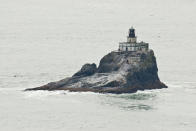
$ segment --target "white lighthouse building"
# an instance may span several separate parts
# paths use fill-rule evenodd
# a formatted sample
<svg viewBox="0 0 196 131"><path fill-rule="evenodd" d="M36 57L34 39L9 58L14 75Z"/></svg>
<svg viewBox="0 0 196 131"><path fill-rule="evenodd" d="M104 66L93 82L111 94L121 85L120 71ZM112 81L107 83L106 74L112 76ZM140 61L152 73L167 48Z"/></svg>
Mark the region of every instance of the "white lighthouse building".
<svg viewBox="0 0 196 131"><path fill-rule="evenodd" d="M127 37L127 42L120 42L119 45L119 49L117 50L122 51L140 51L144 52L148 51L149 45L148 43L140 42L138 44L137 39L137 37L135 35L135 30L132 26L129 30L129 33Z"/></svg>

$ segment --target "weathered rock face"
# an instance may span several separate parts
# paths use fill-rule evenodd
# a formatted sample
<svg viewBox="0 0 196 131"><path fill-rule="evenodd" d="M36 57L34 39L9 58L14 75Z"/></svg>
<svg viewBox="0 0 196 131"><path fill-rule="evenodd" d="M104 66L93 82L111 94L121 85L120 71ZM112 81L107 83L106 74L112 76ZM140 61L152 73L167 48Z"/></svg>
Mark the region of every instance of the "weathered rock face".
<svg viewBox="0 0 196 131"><path fill-rule="evenodd" d="M82 66L81 70L74 74L73 77L79 76L82 77L83 76L84 77L85 76L89 76L94 74L95 72L96 74L97 68L97 67L95 63L91 64L86 64Z"/></svg>
<svg viewBox="0 0 196 131"><path fill-rule="evenodd" d="M104 93L132 93L138 91L136 90L154 89L167 88L167 86L160 81L158 75L158 70L156 62L156 59L152 50L149 51L144 53L145 52L112 52L103 57L101 60L98 69L95 64L86 64L82 66L81 70L76 73L71 77L55 82L53 82L43 86L29 89L25 90L59 90L82 91L90 91Z"/></svg>

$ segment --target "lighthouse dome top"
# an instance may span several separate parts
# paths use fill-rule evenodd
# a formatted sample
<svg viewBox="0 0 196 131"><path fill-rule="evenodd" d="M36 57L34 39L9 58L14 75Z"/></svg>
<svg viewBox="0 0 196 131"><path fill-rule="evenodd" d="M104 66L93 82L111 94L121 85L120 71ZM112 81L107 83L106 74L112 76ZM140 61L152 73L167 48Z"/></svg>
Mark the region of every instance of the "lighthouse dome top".
<svg viewBox="0 0 196 131"><path fill-rule="evenodd" d="M132 26L129 30L129 34L128 37L135 37L135 30Z"/></svg>

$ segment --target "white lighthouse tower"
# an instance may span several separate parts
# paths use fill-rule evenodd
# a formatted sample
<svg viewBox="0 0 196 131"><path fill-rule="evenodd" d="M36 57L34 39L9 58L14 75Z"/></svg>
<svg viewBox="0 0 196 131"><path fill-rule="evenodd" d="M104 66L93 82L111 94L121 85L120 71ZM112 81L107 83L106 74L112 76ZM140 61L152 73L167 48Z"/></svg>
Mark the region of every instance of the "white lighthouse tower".
<svg viewBox="0 0 196 131"><path fill-rule="evenodd" d="M143 42L139 42L138 44L137 39L137 37L135 35L135 30L132 26L129 30L129 32L127 38L127 42L121 42L119 43L119 47L118 51L123 52L131 51L131 52L135 51L133 52L140 51L144 52L148 51L148 47L149 47L148 43Z"/></svg>
<svg viewBox="0 0 196 131"><path fill-rule="evenodd" d="M132 26L129 30L129 33L127 37L127 42L132 43L136 43L137 41L137 37L135 35L135 30Z"/></svg>

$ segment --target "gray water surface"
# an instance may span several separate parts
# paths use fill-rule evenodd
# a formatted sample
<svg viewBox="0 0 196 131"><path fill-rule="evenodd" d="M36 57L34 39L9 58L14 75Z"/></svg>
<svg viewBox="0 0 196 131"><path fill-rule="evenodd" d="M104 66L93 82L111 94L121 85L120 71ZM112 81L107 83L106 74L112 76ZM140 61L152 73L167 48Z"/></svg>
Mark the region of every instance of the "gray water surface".
<svg viewBox="0 0 196 131"><path fill-rule="evenodd" d="M196 42L196 2L193 0L158 0L80 0L60 0L56 1L50 0L20 0L16 1L8 0L1 0L0 9L0 85L0 131L52 131L56 130L61 131L77 131L81 130L98 131L120 130L125 131L131 130L138 131L194 131L196 127L196 63L195 58ZM154 50L157 60L159 71L159 76L162 81L167 84L169 88L156 90L142 91L132 94L123 94L119 95L109 94L100 94L88 92L84 93L76 93L64 91L36 91L24 92L24 88L30 88L38 86L70 76L81 68L82 65L87 62L99 64L99 60L106 54L118 48L118 42L125 41L128 30L131 26L135 27L138 40L150 43L150 48Z"/></svg>

